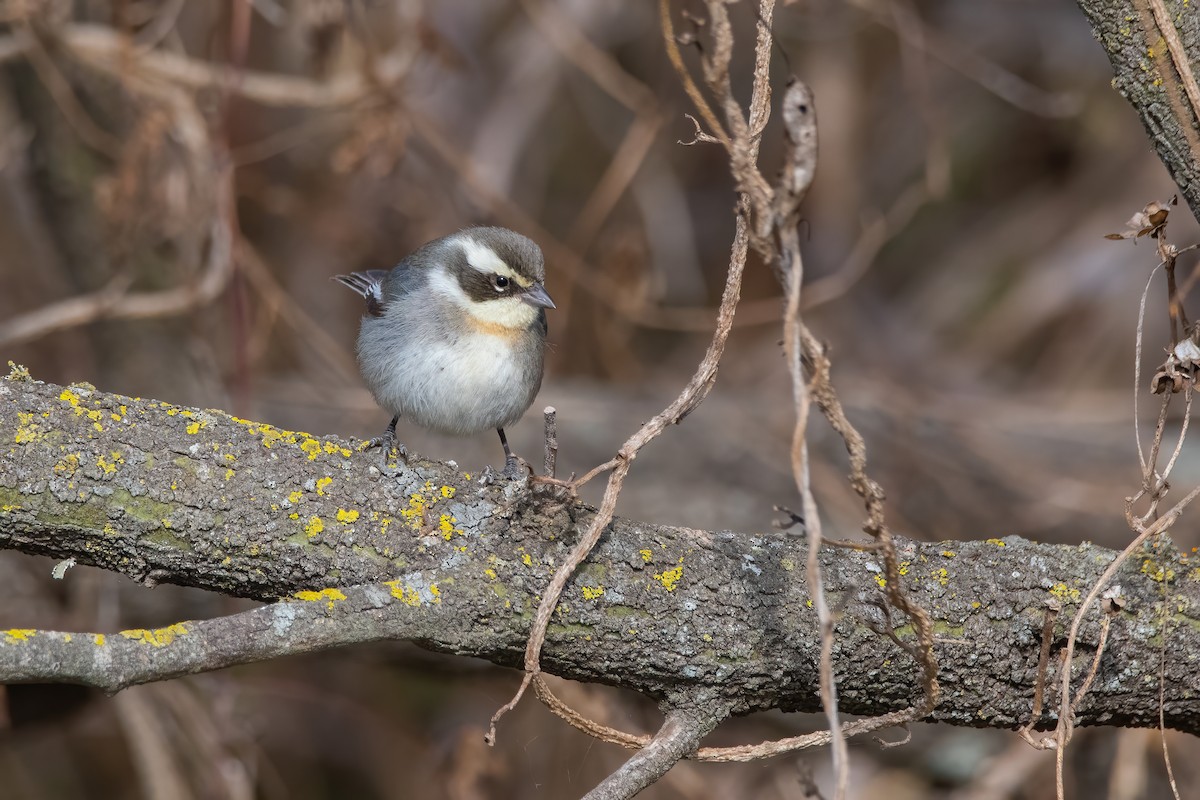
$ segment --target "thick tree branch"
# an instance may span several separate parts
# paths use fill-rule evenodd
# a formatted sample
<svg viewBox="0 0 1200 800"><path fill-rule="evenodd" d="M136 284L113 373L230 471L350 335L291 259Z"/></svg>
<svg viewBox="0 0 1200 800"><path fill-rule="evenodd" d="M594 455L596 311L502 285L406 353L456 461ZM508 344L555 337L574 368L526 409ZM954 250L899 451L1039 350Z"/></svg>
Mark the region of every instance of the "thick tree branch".
<svg viewBox="0 0 1200 800"><path fill-rule="evenodd" d="M340 439L290 432L208 411L19 379L0 380L0 547L78 560L153 583L167 581L265 600L338 588L223 619L104 638L15 630L0 634L0 681L73 681L111 688L280 655L384 638L405 639L438 650L519 666L539 594L594 512L586 505L557 503L515 483L486 486L445 464L424 461L381 475L377 458ZM800 537L700 531L617 519L568 586L551 625L542 663L548 672L621 686L660 700L712 691L736 713L760 709L817 710L818 634L804 579L806 549ZM1115 554L1099 547L1044 545L1010 537L982 542L927 543L897 540L905 588L934 618L943 695L929 719L973 726L1014 727L1028 721L1046 604L1062 602L1065 621ZM1164 716L1169 727L1200 733L1200 690L1193 665L1200 656L1200 569L1170 548L1140 552L1117 576L1124 605L1113 617L1099 672L1079 711L1078 724L1158 725L1158 642L1167 640ZM909 707L921 697L920 669L887 633L880 560L873 553L838 550L820 554L832 607L841 609L833 657L842 712L870 716ZM1088 615L1076 652L1075 675L1087 675L1094 655L1101 611ZM1049 660L1052 687L1066 631L1059 624ZM1051 724L1057 704L1048 696L1041 726ZM901 643L914 641L910 627L890 631Z"/></svg>
<svg viewBox="0 0 1200 800"><path fill-rule="evenodd" d="M1200 63L1200 18L1187 4L1171 0L1078 0L1111 62L1114 74L1114 87L1132 104L1157 152L1186 199L1194 215L1200 218L1200 88L1197 84L1195 64Z"/></svg>

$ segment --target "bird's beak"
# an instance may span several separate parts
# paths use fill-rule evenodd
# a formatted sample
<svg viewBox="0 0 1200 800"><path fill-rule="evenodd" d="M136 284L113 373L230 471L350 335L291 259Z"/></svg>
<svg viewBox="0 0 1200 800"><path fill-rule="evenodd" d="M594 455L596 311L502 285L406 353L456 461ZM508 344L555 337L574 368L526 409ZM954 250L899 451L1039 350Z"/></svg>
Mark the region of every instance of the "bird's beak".
<svg viewBox="0 0 1200 800"><path fill-rule="evenodd" d="M535 307L544 308L556 308L555 304L546 291L544 287L541 283L535 283L521 295L521 299L525 302Z"/></svg>

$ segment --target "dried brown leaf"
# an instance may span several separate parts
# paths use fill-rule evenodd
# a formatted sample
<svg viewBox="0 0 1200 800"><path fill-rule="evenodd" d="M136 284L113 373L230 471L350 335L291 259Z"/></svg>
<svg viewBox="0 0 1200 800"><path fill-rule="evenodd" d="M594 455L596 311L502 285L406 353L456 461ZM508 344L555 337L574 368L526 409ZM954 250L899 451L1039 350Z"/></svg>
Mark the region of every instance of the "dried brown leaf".
<svg viewBox="0 0 1200 800"><path fill-rule="evenodd" d="M1156 236L1158 232L1166 223L1171 207L1177 205L1178 195L1174 195L1168 200L1163 202L1153 201L1145 206L1142 210L1131 217L1126 224L1126 230L1120 233L1108 233L1104 238L1112 240L1135 239L1147 235Z"/></svg>

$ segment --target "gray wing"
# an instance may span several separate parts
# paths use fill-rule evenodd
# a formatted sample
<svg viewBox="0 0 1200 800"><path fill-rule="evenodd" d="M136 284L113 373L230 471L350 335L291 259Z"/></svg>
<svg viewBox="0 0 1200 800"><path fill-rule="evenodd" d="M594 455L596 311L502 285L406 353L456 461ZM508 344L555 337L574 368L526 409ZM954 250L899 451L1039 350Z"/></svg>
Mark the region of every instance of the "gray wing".
<svg viewBox="0 0 1200 800"><path fill-rule="evenodd" d="M386 274L386 278L382 282L382 293L385 304L410 294L423 286L427 278L425 270L410 257L401 262Z"/></svg>

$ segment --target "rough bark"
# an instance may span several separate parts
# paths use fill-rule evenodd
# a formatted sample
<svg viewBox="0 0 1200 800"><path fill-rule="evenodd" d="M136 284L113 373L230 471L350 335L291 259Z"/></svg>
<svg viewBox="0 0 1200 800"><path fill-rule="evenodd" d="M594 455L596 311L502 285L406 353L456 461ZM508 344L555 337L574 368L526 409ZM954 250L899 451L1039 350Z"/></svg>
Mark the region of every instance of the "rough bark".
<svg viewBox="0 0 1200 800"><path fill-rule="evenodd" d="M515 482L487 485L449 465L424 460L381 472L379 451L359 452L354 442L287 431L209 411L11 377L0 382L0 547L76 560L152 582L174 582L262 600L290 598L234 617L102 637L23 631L0 632L0 681L51 680L91 683L108 689L295 652L381 638L408 639L431 649L519 665L539 592L593 511L583 504L557 502ZM761 709L817 710L818 635L804 580L805 544L802 536L705 531L618 519L564 593L546 644L543 667L561 676L622 686L658 699L715 692L739 712ZM1116 553L1090 545L1046 545L1011 537L971 542L899 542L906 587L936 620L942 696L932 720L974 726L1013 727L1028 722L1046 608L1053 602L1063 606L1052 647L1058 653L1071 612ZM1152 726L1158 722L1160 648L1165 647L1165 720L1169 727L1200 733L1200 568L1165 541L1131 559L1118 578L1121 597L1095 683L1080 707L1080 723ZM821 556L831 605L841 611L833 653L842 711L869 716L906 707L919 696L919 670L909 655L883 632L888 625L901 642L914 638L904 620L884 618L878 559L871 553L832 548ZM1078 686L1092 663L1101 611L1096 609L1085 626L1074 666Z"/></svg>
<svg viewBox="0 0 1200 800"><path fill-rule="evenodd" d="M1113 87L1134 106L1154 147L1183 194L1194 215L1200 218L1200 96L1195 87L1195 65L1200 59L1200 16L1188 0L1079 0L1079 5L1092 24L1093 31L1110 59L1114 74ZM1189 99L1188 82L1194 85Z"/></svg>

